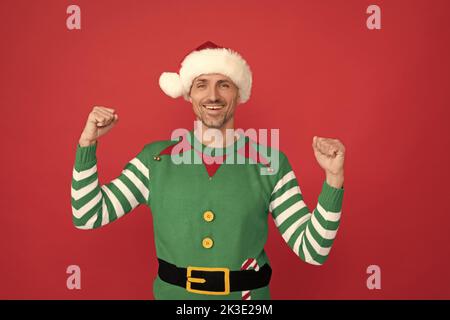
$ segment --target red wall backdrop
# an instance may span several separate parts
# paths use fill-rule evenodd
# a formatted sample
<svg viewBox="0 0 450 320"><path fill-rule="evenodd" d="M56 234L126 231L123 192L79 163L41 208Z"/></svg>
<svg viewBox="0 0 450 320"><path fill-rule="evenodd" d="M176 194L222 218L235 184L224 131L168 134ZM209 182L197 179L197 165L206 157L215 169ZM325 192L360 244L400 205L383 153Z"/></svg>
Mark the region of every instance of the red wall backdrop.
<svg viewBox="0 0 450 320"><path fill-rule="evenodd" d="M263 0L231 1L55 1L2 1L0 5L1 67L1 171L2 175L0 211L0 299L153 299L152 283L157 271L151 211L143 205L113 224L94 231L82 231L74 228L71 221L70 184L76 144L92 105L103 105L116 108L121 121L99 144L98 154L100 182L105 183L116 177L126 163L151 141L169 138L173 128L192 128L193 115L189 103L166 97L158 87L158 77L162 71L177 71L184 55L206 40L234 48L246 58L255 74L252 99L236 111L236 126L244 128L280 128L281 148L290 158L309 208L315 206L325 176L315 160L311 145L313 135L339 138L346 146L346 174L342 224L329 259L321 268L302 262L287 246L271 220L267 251L274 270L271 286L272 299L450 299L450 279L449 124L449 23L450 5L448 1L267 1ZM81 7L81 30L66 29L67 8L72 3ZM366 8L372 4L380 5L382 30L368 30ZM73 263L81 268L81 290L68 290L66 268ZM366 285L368 266L374 264L381 267L381 290L369 290Z"/></svg>

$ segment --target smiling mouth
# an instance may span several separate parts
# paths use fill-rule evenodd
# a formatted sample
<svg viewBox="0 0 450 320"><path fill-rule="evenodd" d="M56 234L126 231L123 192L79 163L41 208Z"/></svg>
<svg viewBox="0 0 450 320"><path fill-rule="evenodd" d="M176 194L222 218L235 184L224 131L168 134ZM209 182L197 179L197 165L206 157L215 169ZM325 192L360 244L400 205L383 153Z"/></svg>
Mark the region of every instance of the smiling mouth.
<svg viewBox="0 0 450 320"><path fill-rule="evenodd" d="M224 106L220 105L201 105L205 108L209 110L220 110L224 108Z"/></svg>

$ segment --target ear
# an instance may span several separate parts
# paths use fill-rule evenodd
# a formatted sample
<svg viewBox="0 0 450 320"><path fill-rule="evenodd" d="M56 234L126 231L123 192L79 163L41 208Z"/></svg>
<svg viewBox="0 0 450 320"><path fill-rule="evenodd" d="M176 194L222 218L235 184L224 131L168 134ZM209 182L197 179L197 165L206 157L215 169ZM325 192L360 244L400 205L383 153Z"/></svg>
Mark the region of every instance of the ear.
<svg viewBox="0 0 450 320"><path fill-rule="evenodd" d="M189 95L189 102L192 103L192 99Z"/></svg>

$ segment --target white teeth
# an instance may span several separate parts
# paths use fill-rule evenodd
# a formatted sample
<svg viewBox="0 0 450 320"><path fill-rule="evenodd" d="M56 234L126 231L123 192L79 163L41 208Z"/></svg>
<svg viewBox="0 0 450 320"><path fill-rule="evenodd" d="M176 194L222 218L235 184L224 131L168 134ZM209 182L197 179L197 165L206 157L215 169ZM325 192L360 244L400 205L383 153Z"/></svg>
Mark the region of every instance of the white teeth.
<svg viewBox="0 0 450 320"><path fill-rule="evenodd" d="M220 109L223 107L221 106L203 106L210 110L215 110Z"/></svg>

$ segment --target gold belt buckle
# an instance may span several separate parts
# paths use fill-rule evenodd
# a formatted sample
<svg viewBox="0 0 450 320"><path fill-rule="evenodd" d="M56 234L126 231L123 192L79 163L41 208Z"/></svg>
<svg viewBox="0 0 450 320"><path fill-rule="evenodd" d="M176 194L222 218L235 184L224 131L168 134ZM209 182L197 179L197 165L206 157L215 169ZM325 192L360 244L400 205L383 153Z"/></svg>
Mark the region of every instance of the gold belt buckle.
<svg viewBox="0 0 450 320"><path fill-rule="evenodd" d="M187 266L187 275L186 290L190 292L202 294L215 295L228 295L230 292L230 276L229 278L230 270L227 268L217 268L201 267L197 267ZM191 288L191 283L206 283L206 279L202 278L198 278L192 277L192 271L207 271L220 272L224 272L224 291L211 291Z"/></svg>

